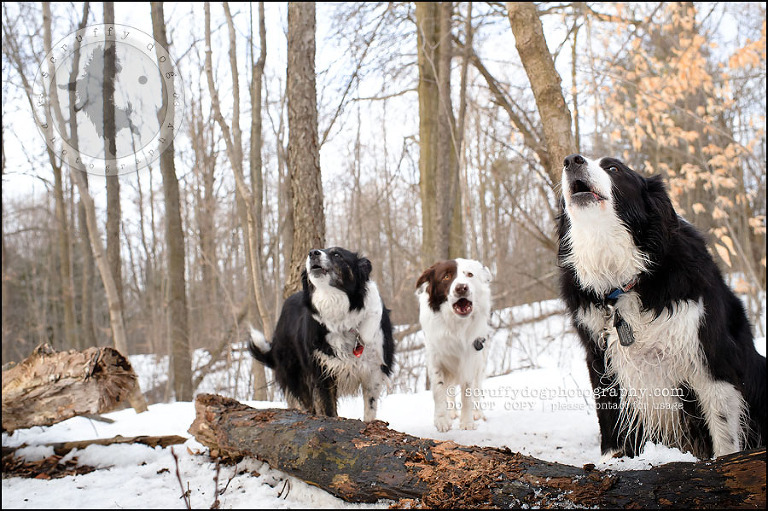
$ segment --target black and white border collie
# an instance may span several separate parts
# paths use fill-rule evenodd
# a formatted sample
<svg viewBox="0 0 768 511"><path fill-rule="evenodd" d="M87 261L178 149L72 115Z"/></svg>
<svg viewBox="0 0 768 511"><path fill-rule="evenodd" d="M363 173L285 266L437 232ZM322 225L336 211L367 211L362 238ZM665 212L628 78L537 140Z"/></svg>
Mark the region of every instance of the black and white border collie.
<svg viewBox="0 0 768 511"><path fill-rule="evenodd" d="M252 356L274 370L275 378L285 394L289 406L320 415L337 416L337 398L344 395L354 395L362 388L365 406L364 421L373 421L376 417L379 396L393 369L394 357L394 343L388 309L384 306L376 285L370 278L372 264L368 259L342 248L335 247L322 250L310 250L302 275L302 290L293 294L285 301L271 343L258 330L252 330L249 348Z"/></svg>
<svg viewBox="0 0 768 511"><path fill-rule="evenodd" d="M647 440L690 451L701 459L764 445L766 437L766 359L757 353L743 304L727 286L700 233L675 212L660 176L645 178L614 158L591 160L577 154L566 157L562 177L561 214L558 221L561 292L584 347L597 409L603 457L638 454Z"/></svg>
<svg viewBox="0 0 768 511"><path fill-rule="evenodd" d="M476 421L484 416L480 408L475 406L478 399L476 390L481 388L485 370L488 350L484 349L489 333L489 324L491 309L490 284L491 272L478 261L465 259L455 259L435 263L420 276L416 285L420 308L420 323L424 332L427 367L434 398L434 424L438 431L444 432L450 430L456 407L456 394L450 391L457 385L461 385L460 414L460 428L465 430L476 429Z"/></svg>

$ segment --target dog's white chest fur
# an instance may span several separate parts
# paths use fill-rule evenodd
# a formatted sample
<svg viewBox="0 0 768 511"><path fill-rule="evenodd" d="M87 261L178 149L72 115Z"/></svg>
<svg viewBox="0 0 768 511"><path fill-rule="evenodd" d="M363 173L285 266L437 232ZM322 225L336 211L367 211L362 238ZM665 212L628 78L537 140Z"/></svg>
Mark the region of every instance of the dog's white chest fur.
<svg viewBox="0 0 768 511"><path fill-rule="evenodd" d="M646 269L646 256L635 247L630 234L615 214L606 214L602 209L614 207L609 203L604 202L587 209L579 208L569 213L573 221L564 241L571 246L571 250L565 262L575 268L580 287L587 289L592 289L598 294L606 294L614 288L617 282L624 285Z"/></svg>
<svg viewBox="0 0 768 511"><path fill-rule="evenodd" d="M448 305L443 306L439 312L432 311L427 304L428 297L424 294L418 298L421 302L420 309L420 320L425 336L425 349L429 364L442 370L447 378L446 384L461 384L475 380L483 375L487 356L487 350L476 350L473 346L473 340L487 336L489 331L487 322L490 310L475 309L471 318L457 318Z"/></svg>
<svg viewBox="0 0 768 511"><path fill-rule="evenodd" d="M610 330L604 355L607 373L615 377L620 388L606 390L620 393L620 414L624 427L643 422L643 434L634 438L640 447L647 441L661 442L682 447L687 443L681 421L684 391L682 386L687 385L694 391L706 410L727 410L723 417L705 412L705 419L713 435L713 448L716 455L737 451L741 443L740 430L745 408L741 395L733 385L713 379L707 368L699 340L699 328L705 313L703 302L690 300L677 302L670 314L663 312L658 318L650 311L643 311L637 293L631 292L620 296L616 304L617 310L633 329L634 342L628 346L621 345L615 329ZM592 331L596 343L605 321L602 310L592 306L587 310L579 310L577 320Z"/></svg>
<svg viewBox="0 0 768 511"><path fill-rule="evenodd" d="M384 362L383 343L383 334L381 328L383 305L376 284L370 280L367 284L364 305L360 310L350 311L349 297L341 290L328 286L318 287L312 297L312 304L318 312L313 317L329 330L326 340L336 355L331 356L319 351L314 352L316 357L326 370L337 378L339 395L355 394L365 380L377 377ZM362 352L359 357L353 353L358 341L362 344Z"/></svg>

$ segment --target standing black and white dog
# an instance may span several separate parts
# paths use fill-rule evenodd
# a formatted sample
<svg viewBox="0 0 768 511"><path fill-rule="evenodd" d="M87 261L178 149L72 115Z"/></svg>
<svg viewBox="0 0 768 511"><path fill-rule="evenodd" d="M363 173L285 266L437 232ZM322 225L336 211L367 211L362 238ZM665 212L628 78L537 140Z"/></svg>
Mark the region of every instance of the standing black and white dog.
<svg viewBox="0 0 768 511"><path fill-rule="evenodd" d="M302 275L302 290L293 294L285 301L274 333L273 342L269 343L261 332L253 330L249 350L255 358L274 370L276 380L285 393L289 406L312 413L330 416L337 416L337 398L344 395L354 395L362 387L365 406L364 421L370 421L376 418L378 398L392 371L394 360L394 344L389 312L384 306L376 285L370 278L372 267L370 260L342 248L333 248L310 251Z"/></svg>
<svg viewBox="0 0 768 511"><path fill-rule="evenodd" d="M488 350L484 349L489 330L491 307L490 287L491 275L489 270L478 261L465 259L454 259L436 263L422 273L416 284L420 308L420 321L425 337L426 358L428 373L432 387L434 403L434 423L439 432L448 431L455 416L456 403L455 394L450 394L457 384L461 386L460 413L460 429L476 429L475 420L482 418L484 414L476 405L484 374Z"/></svg>
<svg viewBox="0 0 768 511"><path fill-rule="evenodd" d="M727 286L700 233L675 212L660 176L645 178L614 158L591 160L577 154L565 158L562 180L561 214L559 218L559 264L561 268L561 292L587 354L586 359L595 396L603 457L638 454L646 441L659 442L707 458L763 445L766 438L766 359L757 353L743 305Z"/></svg>

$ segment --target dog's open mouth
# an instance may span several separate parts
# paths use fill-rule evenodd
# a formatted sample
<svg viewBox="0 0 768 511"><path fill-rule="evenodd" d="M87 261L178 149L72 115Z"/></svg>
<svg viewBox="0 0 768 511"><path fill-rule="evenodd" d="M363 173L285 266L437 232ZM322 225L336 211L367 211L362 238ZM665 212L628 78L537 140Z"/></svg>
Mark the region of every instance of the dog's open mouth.
<svg viewBox="0 0 768 511"><path fill-rule="evenodd" d="M470 314L473 310L473 306L472 302L465 298L462 298L453 304L453 309L455 313L461 316L466 316Z"/></svg>
<svg viewBox="0 0 768 511"><path fill-rule="evenodd" d="M575 179L570 184L570 191L572 199L579 202L604 201L605 198L590 187L586 181L579 179Z"/></svg>
<svg viewBox="0 0 768 511"><path fill-rule="evenodd" d="M324 268L319 264L314 264L310 266L310 271L314 274L327 274L328 270Z"/></svg>

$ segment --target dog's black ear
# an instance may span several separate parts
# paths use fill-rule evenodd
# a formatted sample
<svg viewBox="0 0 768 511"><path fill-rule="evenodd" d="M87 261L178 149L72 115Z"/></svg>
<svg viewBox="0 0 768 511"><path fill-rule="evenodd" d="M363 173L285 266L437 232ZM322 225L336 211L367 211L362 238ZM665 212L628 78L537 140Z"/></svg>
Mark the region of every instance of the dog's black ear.
<svg viewBox="0 0 768 511"><path fill-rule="evenodd" d="M358 260L357 266L359 271L362 278L361 281L367 280L372 272L372 264L370 260L364 257L363 257Z"/></svg>
<svg viewBox="0 0 768 511"><path fill-rule="evenodd" d="M661 176L656 175L646 179L646 213L650 214L646 236L649 246L649 255L663 255L663 250L675 234L679 225L678 217L667 191Z"/></svg>
<svg viewBox="0 0 768 511"><path fill-rule="evenodd" d="M301 276L302 288L305 293L309 292L309 287L310 285L306 268L304 268L301 273Z"/></svg>

